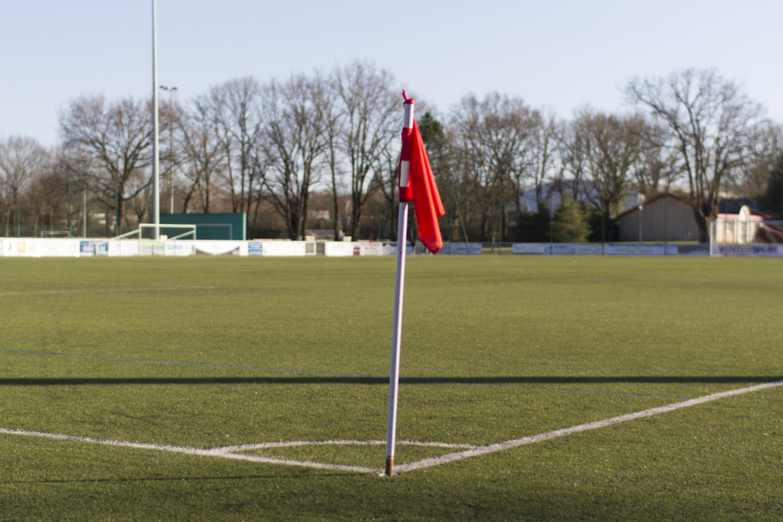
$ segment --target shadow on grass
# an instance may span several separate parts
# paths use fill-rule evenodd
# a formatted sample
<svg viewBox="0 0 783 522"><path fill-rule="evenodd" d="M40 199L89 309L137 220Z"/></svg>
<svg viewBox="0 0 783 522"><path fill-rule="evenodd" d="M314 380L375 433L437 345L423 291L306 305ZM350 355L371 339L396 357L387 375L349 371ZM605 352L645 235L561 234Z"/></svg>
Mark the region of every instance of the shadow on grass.
<svg viewBox="0 0 783 522"><path fill-rule="evenodd" d="M249 480L268 480L295 479L308 475L308 471L304 468L301 470L285 471L284 468L279 468L278 473L266 475L257 474L226 476L219 475L213 476L182 476L160 477L118 477L96 478L52 479L6 480L2 483L9 485L20 484L34 485L39 484L66 484L89 483L135 483L174 482L178 483L189 482L239 482ZM345 477L345 473L338 473L322 470L320 477Z"/></svg>
<svg viewBox="0 0 783 522"><path fill-rule="evenodd" d="M237 384L360 384L371 385L388 384L388 377L360 376L318 376L236 377L132 377L110 378L87 377L47 378L0 378L0 386L62 386L85 385L206 385ZM399 382L407 384L458 384L489 385L598 384L624 383L667 384L746 384L775 382L783 380L783 376L769 375L765 376L568 376L543 376L451 377L429 378L412 377L401 378Z"/></svg>
<svg viewBox="0 0 783 522"><path fill-rule="evenodd" d="M247 476L227 476L205 477L155 477L133 478L116 477L112 478L54 479L11 480L2 482L7 485L20 484L64 484L87 483L133 483L156 482L179 482L177 483L192 481L235 481L264 479L279 479L280 475L249 475Z"/></svg>

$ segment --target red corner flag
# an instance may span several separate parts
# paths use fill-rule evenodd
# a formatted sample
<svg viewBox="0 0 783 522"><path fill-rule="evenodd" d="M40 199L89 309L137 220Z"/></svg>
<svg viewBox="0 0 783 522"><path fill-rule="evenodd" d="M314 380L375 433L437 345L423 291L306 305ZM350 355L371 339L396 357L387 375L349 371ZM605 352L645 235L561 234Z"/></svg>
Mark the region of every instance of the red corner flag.
<svg viewBox="0 0 783 522"><path fill-rule="evenodd" d="M401 202L413 201L419 234L419 238L428 250L435 254L441 249L443 245L438 220L445 212L433 175L424 144L414 118L411 127L406 123L402 131L402 145L399 184L400 198ZM404 104L413 106L414 98L408 98L403 90Z"/></svg>

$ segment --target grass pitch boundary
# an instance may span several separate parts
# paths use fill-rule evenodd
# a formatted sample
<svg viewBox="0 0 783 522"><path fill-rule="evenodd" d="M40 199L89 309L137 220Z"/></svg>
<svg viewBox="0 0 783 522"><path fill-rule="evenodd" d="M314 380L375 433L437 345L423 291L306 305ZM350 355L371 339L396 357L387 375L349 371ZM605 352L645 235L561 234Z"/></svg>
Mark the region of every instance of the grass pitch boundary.
<svg viewBox="0 0 783 522"><path fill-rule="evenodd" d="M684 401L551 431L483 446L429 442L399 441L397 445L409 445L461 449L463 450L396 466L397 474L405 473L428 468L500 451L503 451L552 439L576 434L674 411L718 400L783 386L783 380L707 395ZM241 452L256 449L290 447L312 445L384 445L385 441L334 440L320 441L298 441L250 444L203 449L104 439L15 429L0 427L0 434L34 437L55 440L70 441L185 454L271 464L284 465L329 470L384 475L384 469L265 457L246 454Z"/></svg>

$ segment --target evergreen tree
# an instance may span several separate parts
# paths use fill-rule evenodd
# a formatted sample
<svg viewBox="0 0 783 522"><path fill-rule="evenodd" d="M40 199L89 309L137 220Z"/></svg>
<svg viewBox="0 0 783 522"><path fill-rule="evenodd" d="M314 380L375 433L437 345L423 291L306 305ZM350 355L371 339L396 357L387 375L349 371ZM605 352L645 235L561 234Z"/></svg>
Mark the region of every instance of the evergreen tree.
<svg viewBox="0 0 783 522"><path fill-rule="evenodd" d="M555 241L567 243L577 243L586 242L591 231L582 205L578 202L573 200L566 194L563 199L560 209L555 214L553 225L553 237Z"/></svg>

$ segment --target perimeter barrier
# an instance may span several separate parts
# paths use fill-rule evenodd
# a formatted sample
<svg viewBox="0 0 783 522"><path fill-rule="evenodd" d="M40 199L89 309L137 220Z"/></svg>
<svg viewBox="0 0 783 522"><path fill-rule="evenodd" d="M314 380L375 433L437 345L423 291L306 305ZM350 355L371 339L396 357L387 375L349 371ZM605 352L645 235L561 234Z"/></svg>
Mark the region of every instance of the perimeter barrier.
<svg viewBox="0 0 783 522"><path fill-rule="evenodd" d="M341 241L235 240L109 239L50 238L0 238L0 257L82 257L105 256L162 256L227 255L250 256L305 256L312 255L335 256L366 256L395 255L396 244L392 242L364 241ZM585 243L446 243L438 255L531 255L684 256L710 256L710 244L607 243L603 244ZM750 245L735 249L734 255L783 257L783 245ZM421 244L408 244L407 253L413 255L430 255Z"/></svg>

